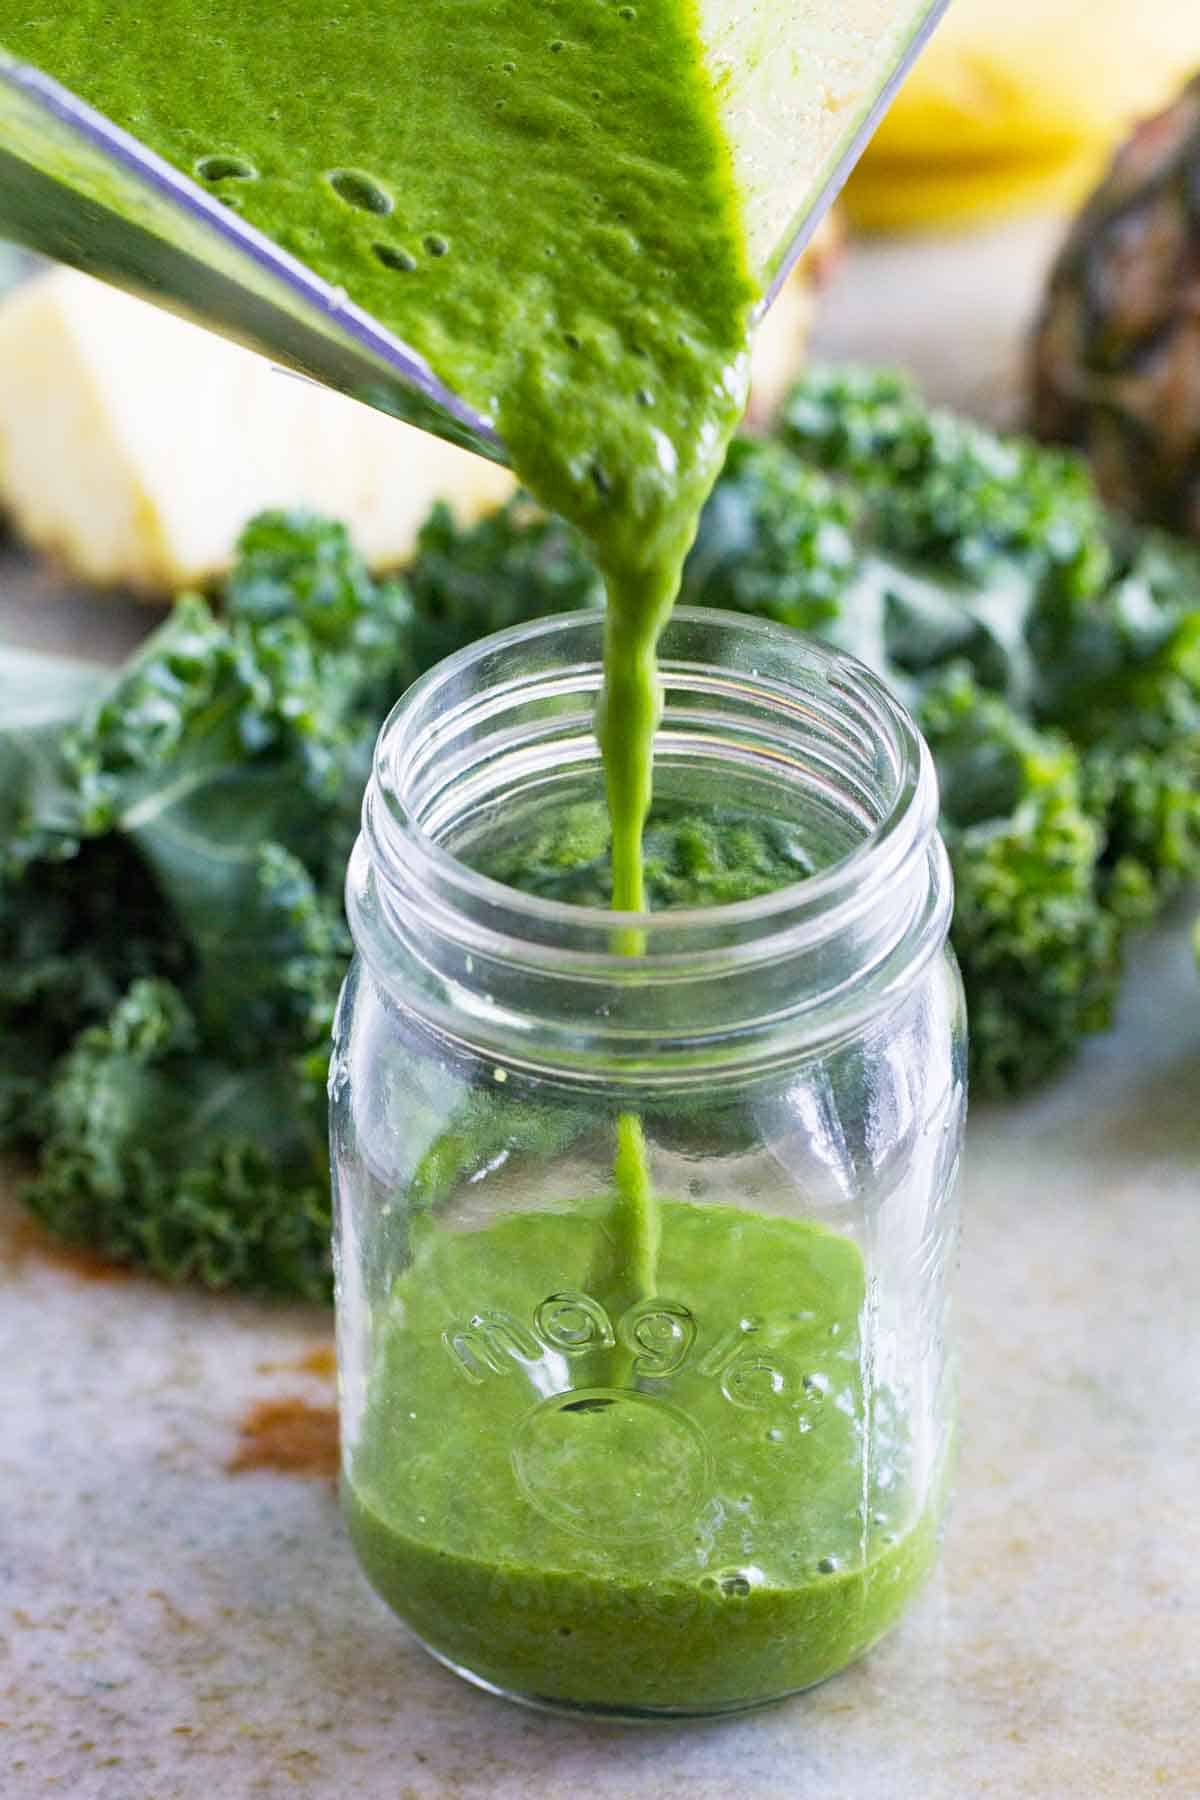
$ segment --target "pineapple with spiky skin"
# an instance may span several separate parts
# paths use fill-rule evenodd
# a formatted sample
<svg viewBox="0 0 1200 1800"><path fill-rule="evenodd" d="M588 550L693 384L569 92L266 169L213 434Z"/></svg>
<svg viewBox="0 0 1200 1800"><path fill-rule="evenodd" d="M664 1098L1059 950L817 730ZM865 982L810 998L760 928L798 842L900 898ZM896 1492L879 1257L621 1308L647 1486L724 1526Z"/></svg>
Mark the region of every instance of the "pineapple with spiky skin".
<svg viewBox="0 0 1200 1800"><path fill-rule="evenodd" d="M1033 342L1032 423L1038 436L1079 445L1086 452L1106 501L1132 515L1200 538L1200 73L1171 106L1135 129L1078 217L1052 270Z"/></svg>

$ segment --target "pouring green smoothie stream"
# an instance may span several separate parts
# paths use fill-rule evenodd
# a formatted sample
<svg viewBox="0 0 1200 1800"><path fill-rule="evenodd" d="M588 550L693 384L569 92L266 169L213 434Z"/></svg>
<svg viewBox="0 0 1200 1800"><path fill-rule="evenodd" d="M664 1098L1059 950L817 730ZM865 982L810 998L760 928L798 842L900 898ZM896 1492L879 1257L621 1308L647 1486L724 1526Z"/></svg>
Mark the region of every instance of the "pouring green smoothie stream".
<svg viewBox="0 0 1200 1800"><path fill-rule="evenodd" d="M698 518L744 404L753 309L760 296L692 0L432 0L401 4L155 0L131 7L119 54L98 54L115 30L109 0L76 0L68 10L0 4L0 45L46 70L211 190L397 333L495 429L524 485L586 535L608 584L603 695L598 718L610 827L602 896L621 914L646 910L644 847L658 701L655 649ZM717 1708L805 1687L844 1664L897 1617L932 1558L934 1518L907 1503L905 1435L885 1392L867 1390L862 1371L863 1257L853 1242L811 1223L654 1194L639 1117L627 1111L615 1123L613 1191L603 1213L519 1211L479 1229L431 1234L396 1280L346 1489L351 1534L372 1582L434 1651L501 1689L599 1707ZM507 1319L545 1318L546 1295L591 1295L575 1324L595 1398L570 1416L580 1363L548 1413L524 1377L547 1366L545 1334L500 1346L507 1380L481 1381L498 1351L452 1322L475 1314L481 1293ZM653 1356L620 1321L657 1295L705 1326L664 1399ZM778 1418L737 1402L736 1381L767 1378L738 1357L758 1317L777 1321L760 1339L799 1396ZM738 897L792 881L805 871L785 852L764 856ZM864 1493L862 1437L870 1432L877 1489ZM580 1508L610 1520L605 1538L580 1529ZM866 1543L864 1507L893 1523ZM615 946L637 955L637 926L622 925ZM741 1549L753 1526L753 1565Z"/></svg>

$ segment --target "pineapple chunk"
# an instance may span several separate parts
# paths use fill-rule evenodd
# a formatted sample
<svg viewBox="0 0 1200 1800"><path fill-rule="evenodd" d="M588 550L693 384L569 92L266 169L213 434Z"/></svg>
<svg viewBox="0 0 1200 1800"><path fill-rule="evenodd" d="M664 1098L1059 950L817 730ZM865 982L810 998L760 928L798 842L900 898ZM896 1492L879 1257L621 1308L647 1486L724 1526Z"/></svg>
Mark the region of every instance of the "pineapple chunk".
<svg viewBox="0 0 1200 1800"><path fill-rule="evenodd" d="M372 566L397 565L410 556L419 527L436 497L446 499L465 520L499 504L514 486L508 471L364 407L274 369L267 361L158 309L64 268L45 274L17 289L0 304L0 502L25 540L51 553L73 576L154 597L212 579L228 567L237 535L249 517L267 506L310 506L344 520Z"/></svg>
<svg viewBox="0 0 1200 1800"><path fill-rule="evenodd" d="M1159 106L1200 58L1200 26L1196 0L1155 0L1133 7L1124 0L955 0L883 120L845 193L851 222L871 230L950 225L1026 207L1053 206L1076 198L1095 178L1113 146L1135 118Z"/></svg>
<svg viewBox="0 0 1200 1800"><path fill-rule="evenodd" d="M1200 24L1194 0L1152 0L1133 8L1124 0L955 0L874 136L869 155L887 161L958 162L1027 157L1034 161L1091 145L1108 146L1135 115L1159 104L1200 57Z"/></svg>

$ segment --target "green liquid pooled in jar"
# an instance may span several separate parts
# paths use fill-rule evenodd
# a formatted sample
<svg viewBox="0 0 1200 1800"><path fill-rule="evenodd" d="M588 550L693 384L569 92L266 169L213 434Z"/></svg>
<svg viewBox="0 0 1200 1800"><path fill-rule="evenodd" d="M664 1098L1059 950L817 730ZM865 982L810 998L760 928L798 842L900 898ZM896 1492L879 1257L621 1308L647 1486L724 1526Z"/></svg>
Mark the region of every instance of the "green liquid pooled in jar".
<svg viewBox="0 0 1200 1800"><path fill-rule="evenodd" d="M934 1557L937 1507L916 1508L909 1447L887 1391L864 1392L859 1320L865 1291L862 1257L850 1241L801 1221L663 1200L657 1298L621 1313L587 1292L604 1212L516 1213L480 1230L428 1232L396 1285L370 1381L347 1507L352 1541L375 1588L437 1653L506 1691L618 1709L718 1710L792 1692L825 1678L867 1648L900 1616ZM625 1351L633 1381L613 1384L613 1355ZM864 1493L864 1433L870 1432L871 1485Z"/></svg>

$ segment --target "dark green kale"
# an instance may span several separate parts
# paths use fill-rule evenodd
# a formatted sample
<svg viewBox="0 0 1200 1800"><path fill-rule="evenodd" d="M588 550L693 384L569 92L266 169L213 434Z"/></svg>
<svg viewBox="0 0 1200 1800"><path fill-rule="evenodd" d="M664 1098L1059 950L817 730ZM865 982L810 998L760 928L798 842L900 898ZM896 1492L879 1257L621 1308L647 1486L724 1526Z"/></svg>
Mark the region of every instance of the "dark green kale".
<svg viewBox="0 0 1200 1800"><path fill-rule="evenodd" d="M715 606L765 617L803 630L819 632L836 621L859 557L851 531L857 509L852 498L775 443L741 438L731 445L723 474L703 512L696 540L686 562L680 599L685 604Z"/></svg>
<svg viewBox="0 0 1200 1800"><path fill-rule="evenodd" d="M35 741L27 719L0 737L11 782L0 922L0 1124L5 1140L40 1148L35 1210L61 1233L169 1273L270 1291L327 1292L329 1206L322 1098L332 1013L350 949L339 893L374 738L386 707L412 675L409 595L401 584L372 582L341 527L303 515L269 515L248 527L221 618L199 599L186 596L114 681L93 674L70 726L47 720Z"/></svg>
<svg viewBox="0 0 1200 1800"><path fill-rule="evenodd" d="M104 1021L133 980L156 974L178 979L190 961L158 894L133 854L115 838L82 844L69 855L35 861L23 873L0 879L0 1147L34 1148L44 1139L55 1064L83 1028Z"/></svg>
<svg viewBox="0 0 1200 1800"><path fill-rule="evenodd" d="M1109 594L1102 616L1089 622L1087 652L1066 657L1065 666L1076 671L1074 682L1064 678L1045 710L1081 749L1089 807L1103 823L1105 838L1102 877L1112 905L1132 919L1149 915L1200 872L1200 558L1181 545L1177 551L1155 542L1136 555Z"/></svg>
<svg viewBox="0 0 1200 1800"><path fill-rule="evenodd" d="M1109 578L1107 521L1083 462L1074 455L999 436L956 415L928 407L909 379L886 370L814 369L801 380L785 404L779 430L780 440L807 462L846 477L867 502L872 518L872 537L891 552L978 584L991 581L998 561L1020 567L1040 590L1093 595Z"/></svg>
<svg viewBox="0 0 1200 1800"><path fill-rule="evenodd" d="M57 1058L81 1028L104 1018L131 980L160 968L179 967L176 942L157 896L128 876L134 859L116 842L80 843L76 796L62 753L65 734L109 683L105 670L9 649L0 660L0 1004L0 1145L30 1146L41 1140L51 1072Z"/></svg>
<svg viewBox="0 0 1200 1800"><path fill-rule="evenodd" d="M952 937L967 993L971 1069L982 1094L1009 1093L1038 1084L1067 1061L1083 1037L1110 1024L1119 981L1120 919L1106 906L1098 869L1105 840L1100 822L1086 808L1078 756L1066 740L1023 721L1002 699L981 690L961 665L925 690L917 716L937 763L942 797L941 827L956 880Z"/></svg>
<svg viewBox="0 0 1200 1800"><path fill-rule="evenodd" d="M414 661L422 670L487 634L535 618L604 603L603 584L577 533L561 519L544 515L521 493L501 508L467 527L459 527L447 505L436 504L420 534L416 558L407 576L414 609L412 640Z"/></svg>
<svg viewBox="0 0 1200 1800"><path fill-rule="evenodd" d="M729 904L773 892L813 872L813 860L786 824L718 807L705 812L658 803L653 806L642 838L647 904L652 911ZM581 801L552 812L526 829L508 830L503 842L469 858L488 877L533 895L575 905L609 908L612 894L611 831L606 807L598 801Z"/></svg>
<svg viewBox="0 0 1200 1800"><path fill-rule="evenodd" d="M973 1073L979 1090L1008 1092L1035 1083L1111 1017L1124 928L1152 917L1166 898L1200 874L1200 558L1193 547L1154 533L1135 532L1103 510L1082 464L1071 455L1004 438L924 405L912 384L897 375L817 370L802 380L785 409L779 436L795 453L843 476L862 497L860 574L828 634L875 666L919 712L935 749L958 887L954 935L969 995ZM969 716L993 751L961 762L961 735L946 738L947 675L957 663L969 671L975 698L958 703L960 728ZM996 736L1027 730L1026 755L1006 765L1025 774L1005 795L994 754ZM964 794L981 812L964 835L961 807ZM1040 734L1047 761L1032 755Z"/></svg>
<svg viewBox="0 0 1200 1800"><path fill-rule="evenodd" d="M324 1299L329 1292L329 1181L325 1131L325 1059L276 1056L256 1064L233 1062L204 1035L175 985L157 979L134 982L104 1024L85 1028L60 1063L50 1095L38 1175L26 1191L33 1212L62 1237L94 1246L117 1260L138 1262L168 1280L198 1279L209 1285Z"/></svg>

